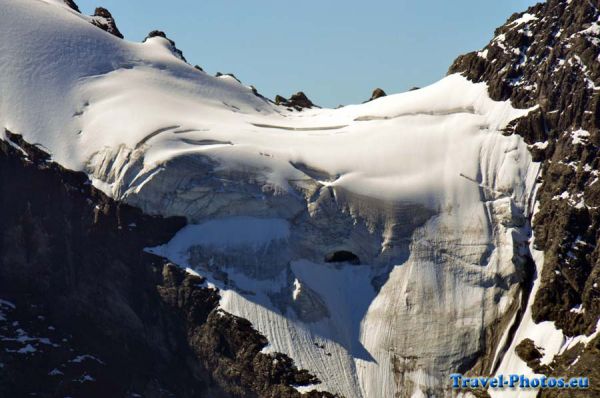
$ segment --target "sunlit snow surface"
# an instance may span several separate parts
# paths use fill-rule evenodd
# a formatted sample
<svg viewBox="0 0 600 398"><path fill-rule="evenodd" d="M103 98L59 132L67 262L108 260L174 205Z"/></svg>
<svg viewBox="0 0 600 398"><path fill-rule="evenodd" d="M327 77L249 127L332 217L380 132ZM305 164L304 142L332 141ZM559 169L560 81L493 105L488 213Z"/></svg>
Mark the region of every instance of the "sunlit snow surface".
<svg viewBox="0 0 600 398"><path fill-rule="evenodd" d="M318 108L297 112L273 105L230 77L214 78L173 57L167 40L155 37L142 44L120 40L92 26L85 18L54 2L38 0L0 0L0 125L47 149L56 161L69 168L87 172L98 189L154 214L187 216L191 224L163 246L149 249L205 276L222 291L222 308L248 319L270 340L269 350L284 352L322 379L319 388L352 397L389 397L400 391L409 396L439 395L447 386L447 375L483 350L482 331L508 312L518 292L520 254L526 245L530 195L538 170L520 137L501 135L508 122L528 112L489 99L485 84L474 84L454 74L426 88L334 110ZM361 258L361 265L323 263L324 256L336 250L350 250Z"/></svg>

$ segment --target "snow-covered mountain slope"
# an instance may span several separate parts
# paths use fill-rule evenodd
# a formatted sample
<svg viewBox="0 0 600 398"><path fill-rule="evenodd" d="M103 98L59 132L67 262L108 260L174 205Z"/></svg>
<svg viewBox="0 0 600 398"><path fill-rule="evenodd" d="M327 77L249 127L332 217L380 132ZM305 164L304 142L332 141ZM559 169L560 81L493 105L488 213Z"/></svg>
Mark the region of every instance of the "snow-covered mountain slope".
<svg viewBox="0 0 600 398"><path fill-rule="evenodd" d="M222 291L221 308L249 320L271 342L268 350L285 353L323 382L318 388L353 398L447 396L447 374L475 368L489 373L501 358L493 355L520 303L520 291L525 283L532 195L539 169L521 136L503 134L511 122L537 108L515 109L509 101L492 101L486 86L455 73L428 87L334 110L310 108L299 112L272 104L230 76L212 77L182 61L169 40L155 36L140 44L124 41L93 26L90 20L58 2L37 0L0 1L0 126L49 151L53 160L70 169L84 171L105 194L153 214L186 216L190 224L166 244L147 249L203 276Z"/></svg>

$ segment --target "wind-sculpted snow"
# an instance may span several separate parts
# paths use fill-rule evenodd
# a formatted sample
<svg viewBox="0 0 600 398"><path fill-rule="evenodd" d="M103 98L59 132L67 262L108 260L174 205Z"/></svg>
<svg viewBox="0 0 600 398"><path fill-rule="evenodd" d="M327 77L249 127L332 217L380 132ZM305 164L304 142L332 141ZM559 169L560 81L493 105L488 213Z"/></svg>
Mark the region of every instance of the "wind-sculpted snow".
<svg viewBox="0 0 600 398"><path fill-rule="evenodd" d="M470 369L498 340L490 328L513 315L524 272L522 256L527 247L529 198L538 170L521 138L501 134L510 121L528 112L488 98L486 84L476 84L454 74L428 87L334 110L312 108L296 112L273 104L228 76L212 77L188 65L173 54L166 38L154 37L141 44L123 41L91 25L87 19L60 6L37 0L0 0L0 88L0 125L47 149L54 160L69 168L86 172L104 193L154 214L186 216L191 224L165 245L147 249L201 274L222 290L221 307L248 320L269 339L271 350L286 353L300 366L314 373L323 383L317 387L348 397L444 396L448 373ZM324 262L327 255L344 250L360 258L360 264Z"/></svg>

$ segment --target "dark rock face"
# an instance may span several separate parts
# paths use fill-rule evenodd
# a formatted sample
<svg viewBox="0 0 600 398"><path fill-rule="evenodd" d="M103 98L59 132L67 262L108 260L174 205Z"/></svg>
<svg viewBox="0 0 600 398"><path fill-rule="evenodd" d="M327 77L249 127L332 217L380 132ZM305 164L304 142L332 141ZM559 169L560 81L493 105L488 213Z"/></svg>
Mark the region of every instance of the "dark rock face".
<svg viewBox="0 0 600 398"><path fill-rule="evenodd" d="M535 161L542 161L541 185L538 191L539 210L533 221L537 248L544 251L545 258L540 288L536 295L533 307L533 317L536 322L551 320L568 335L588 334L594 331L600 314L600 184L599 178L600 160L600 76L599 5L597 1L549 0L530 8L526 13L513 15L505 25L496 30L495 37L483 51L466 54L458 58L450 68L450 73L459 73L476 82L487 82L491 97L497 100L511 100L515 106L523 108L538 106L530 114L514 122L507 130L506 134L520 134L530 146ZM588 346L580 356L600 363L599 349ZM578 363L577 367L562 367L564 374L580 375L581 369L591 365ZM561 396L554 392L545 391L541 396ZM564 359L559 356L556 360L555 370Z"/></svg>
<svg viewBox="0 0 600 398"><path fill-rule="evenodd" d="M70 8L78 12L80 12L80 10L76 3L72 0L63 0L66 5Z"/></svg>
<svg viewBox="0 0 600 398"><path fill-rule="evenodd" d="M373 90L371 97L369 100L370 101L374 100L375 99L383 97L387 95L384 90L380 88L377 88Z"/></svg>
<svg viewBox="0 0 600 398"><path fill-rule="evenodd" d="M312 375L295 367L292 360L282 354L260 354L267 341L248 322L217 309L219 292L205 286L202 279L189 274L142 249L163 243L185 224L185 219L147 216L137 209L114 201L92 187L85 174L68 171L51 162L47 154L6 131L9 142L0 140L0 361L0 397L23 397L34 393L41 397L131 397L137 394L148 397L300 397L292 385L305 385L319 382ZM311 397L333 397L326 393L312 393Z"/></svg>
<svg viewBox="0 0 600 398"><path fill-rule="evenodd" d="M548 369L547 365L540 365L540 360L543 358L543 354L540 352L540 348L536 347L534 343L531 339L525 339L517 345L515 349L517 354L521 359L527 363L527 365L537 373L546 373Z"/></svg>
<svg viewBox="0 0 600 398"><path fill-rule="evenodd" d="M344 250L340 250L342 251L337 251L330 253L326 255L324 261L330 263L345 262L356 265L360 264L360 260L358 256L351 252Z"/></svg>
<svg viewBox="0 0 600 398"><path fill-rule="evenodd" d="M294 109L299 111L306 108L311 108L315 106L312 102L304 93L300 91L293 95L288 99L285 98L279 95L275 96L275 104L283 106Z"/></svg>
<svg viewBox="0 0 600 398"><path fill-rule="evenodd" d="M165 39L170 43L171 47L171 49L176 56L185 62L187 62L187 61L184 56L182 51L177 48L175 43L173 40L169 39L165 33L165 32L158 30L152 30L147 36L144 40L144 43L147 39L155 37L161 37Z"/></svg>
<svg viewBox="0 0 600 398"><path fill-rule="evenodd" d="M217 72L215 75L215 77L228 76L233 78L234 79L239 83L241 83L241 81L232 73L225 73Z"/></svg>
<svg viewBox="0 0 600 398"><path fill-rule="evenodd" d="M109 33L119 38L123 39L123 36L117 27L114 19L111 14L107 9L101 7L95 8L95 12L92 18L92 24Z"/></svg>

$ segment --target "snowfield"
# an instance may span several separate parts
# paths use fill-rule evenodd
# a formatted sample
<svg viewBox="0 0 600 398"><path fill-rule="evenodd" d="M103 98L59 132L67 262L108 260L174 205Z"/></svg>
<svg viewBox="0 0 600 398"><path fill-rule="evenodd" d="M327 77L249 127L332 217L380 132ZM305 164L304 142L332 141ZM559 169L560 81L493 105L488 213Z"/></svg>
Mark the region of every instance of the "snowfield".
<svg viewBox="0 0 600 398"><path fill-rule="evenodd" d="M523 256L528 247L530 202L538 172L521 137L501 134L510 121L529 112L489 98L485 84L474 84L459 75L451 75L428 87L338 109L287 110L254 94L252 89L227 76L216 78L197 70L175 57L168 41L158 36L140 44L120 40L91 25L86 18L51 0L0 0L0 126L50 151L53 160L70 169L85 171L102 192L154 214L186 216L191 223L163 246L148 249L202 275L222 291L222 309L250 320L270 340L269 350L286 353L323 381L316 388L357 398L448 396L448 374L468 369L474 357L494 349L482 338L497 321L511 319L518 305ZM324 262L325 256L341 249L357 254L361 264Z"/></svg>

